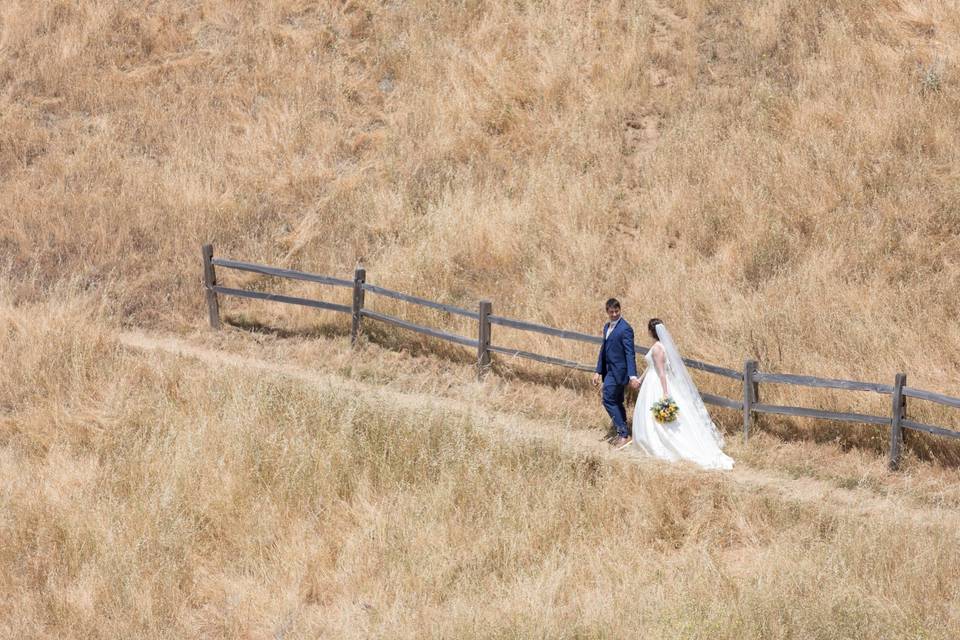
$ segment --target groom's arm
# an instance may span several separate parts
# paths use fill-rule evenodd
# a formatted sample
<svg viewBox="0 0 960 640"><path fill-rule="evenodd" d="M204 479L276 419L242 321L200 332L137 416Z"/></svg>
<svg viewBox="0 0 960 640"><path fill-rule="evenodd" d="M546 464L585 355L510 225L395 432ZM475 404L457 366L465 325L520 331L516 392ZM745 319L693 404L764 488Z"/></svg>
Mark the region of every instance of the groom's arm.
<svg viewBox="0 0 960 640"><path fill-rule="evenodd" d="M627 326L625 331L623 333L623 347L627 362L628 376L632 379L637 379L637 372L635 355L634 334L632 327Z"/></svg>
<svg viewBox="0 0 960 640"><path fill-rule="evenodd" d="M602 373L603 356L604 352L604 345L601 341L599 352L597 365L595 371L596 374L601 375ZM606 325L605 325L602 333L605 334L606 332Z"/></svg>

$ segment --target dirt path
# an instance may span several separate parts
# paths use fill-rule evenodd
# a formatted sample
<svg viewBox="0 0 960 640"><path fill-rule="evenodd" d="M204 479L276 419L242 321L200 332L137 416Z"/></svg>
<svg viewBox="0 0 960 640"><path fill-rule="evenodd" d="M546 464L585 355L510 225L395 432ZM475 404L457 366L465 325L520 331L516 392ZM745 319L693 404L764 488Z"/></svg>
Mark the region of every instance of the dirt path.
<svg viewBox="0 0 960 640"><path fill-rule="evenodd" d="M538 440L548 439L581 454L592 453L605 456L610 454L608 446L597 438L593 431L571 430L565 425L530 420L518 415L492 411L478 402L472 403L420 393L394 390L291 364L281 364L247 356L234 354L198 345L178 337L150 335L137 332L124 332L118 337L123 345L141 350L159 351L199 360L209 364L235 367L248 371L259 371L283 376L317 385L360 394L373 394L388 401L395 406L411 410L427 408L467 413L481 420L486 426L496 428L503 437Z"/></svg>
<svg viewBox="0 0 960 640"><path fill-rule="evenodd" d="M492 430L498 437L510 440L538 441L552 443L575 455L591 455L616 463L628 461L643 465L657 465L659 469L683 474L718 473L698 470L686 465L671 465L642 458L638 455L614 451L605 443L599 440L596 432L572 428L568 425L555 422L531 420L519 415L492 410L481 403L396 390L290 364L270 362L259 358L220 351L175 336L155 335L129 331L118 334L118 339L125 347L148 352L158 352L197 360L210 365L233 367L249 372L256 371L283 376L311 384L382 398L400 409L421 410L425 408L462 413L474 417L479 427ZM919 525L960 527L960 511L915 506L895 494L883 497L862 489L846 489L816 478L794 478L788 475L749 467L740 461L733 472L723 472L725 477L748 490L769 492L785 500L818 505L828 504L851 516L883 516L899 520L907 520Z"/></svg>

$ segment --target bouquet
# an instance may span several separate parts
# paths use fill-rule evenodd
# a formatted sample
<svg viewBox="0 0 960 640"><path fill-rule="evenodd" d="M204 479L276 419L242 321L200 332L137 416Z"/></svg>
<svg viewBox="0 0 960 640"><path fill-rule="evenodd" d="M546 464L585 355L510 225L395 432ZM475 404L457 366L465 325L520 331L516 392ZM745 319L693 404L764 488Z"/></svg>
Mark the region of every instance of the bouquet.
<svg viewBox="0 0 960 640"><path fill-rule="evenodd" d="M676 403L671 397L667 397L653 404L651 409L654 419L661 423L669 423L675 421L679 411Z"/></svg>

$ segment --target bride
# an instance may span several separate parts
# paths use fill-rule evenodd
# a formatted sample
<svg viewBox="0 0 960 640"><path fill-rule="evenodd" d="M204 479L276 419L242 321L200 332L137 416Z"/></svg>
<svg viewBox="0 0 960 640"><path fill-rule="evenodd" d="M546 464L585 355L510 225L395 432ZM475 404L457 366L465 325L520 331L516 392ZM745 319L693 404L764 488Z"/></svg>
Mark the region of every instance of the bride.
<svg viewBox="0 0 960 640"><path fill-rule="evenodd" d="M669 461L688 460L708 469L733 469L734 460L722 452L723 438L707 412L702 400L668 331L660 319L654 318L647 323L650 335L656 341L645 356L647 367L642 376L633 418L633 446L649 456ZM650 407L665 397L671 397L679 409L674 422L661 423L654 418Z"/></svg>

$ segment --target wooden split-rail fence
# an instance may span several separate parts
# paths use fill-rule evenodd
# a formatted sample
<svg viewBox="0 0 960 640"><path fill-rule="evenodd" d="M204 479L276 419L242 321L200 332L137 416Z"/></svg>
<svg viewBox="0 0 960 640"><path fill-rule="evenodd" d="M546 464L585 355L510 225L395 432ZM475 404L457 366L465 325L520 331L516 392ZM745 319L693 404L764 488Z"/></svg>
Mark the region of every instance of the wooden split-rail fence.
<svg viewBox="0 0 960 640"><path fill-rule="evenodd" d="M241 297L304 306L347 314L352 316L351 344L356 344L364 318L377 321L477 350L478 375L482 376L489 368L494 353L592 373L595 366L493 344L491 327L495 325L598 345L602 343L601 337L494 315L491 301L480 301L476 311L433 301L370 284L366 280L366 270L358 266L351 280L214 257L212 244L202 246L203 264L203 280L211 327L218 329L220 324L218 295ZM875 425L889 428L889 467L895 471L900 465L904 429L918 431L949 438L960 439L960 432L911 420L907 416L907 399L912 398L960 409L960 398L906 386L907 374L896 373L893 385L760 371L756 360L747 360L740 371L691 359L684 358L687 367L740 382L743 390L741 399L732 399L707 393L700 393L705 403L743 412L743 440L748 440L754 414L771 414ZM891 400L891 413L885 416L831 411L802 407L761 403L760 383L867 392L888 396ZM352 304L348 305L271 293L224 287L217 282L216 267L352 289ZM365 308L366 293L386 297L475 320L477 324L476 338L463 336L424 326ZM636 350L643 355L648 349L637 344Z"/></svg>

